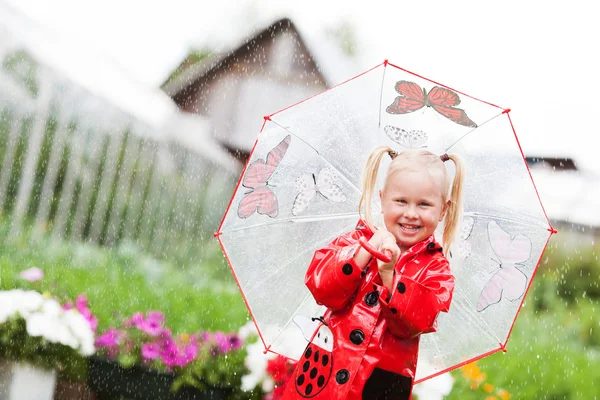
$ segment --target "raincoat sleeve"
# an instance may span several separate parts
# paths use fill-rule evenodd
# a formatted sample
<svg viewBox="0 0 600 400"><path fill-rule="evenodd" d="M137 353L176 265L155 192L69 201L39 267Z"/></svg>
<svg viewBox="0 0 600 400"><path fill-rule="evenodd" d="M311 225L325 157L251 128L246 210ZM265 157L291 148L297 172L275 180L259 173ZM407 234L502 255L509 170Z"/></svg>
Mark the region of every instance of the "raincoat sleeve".
<svg viewBox="0 0 600 400"><path fill-rule="evenodd" d="M437 326L436 320L439 313L448 311L450 306L454 287L454 277L450 274L449 262L443 257L431 259L426 267L420 269L412 275L395 273L393 283L394 290L391 294L386 287L382 287L380 299L382 307L382 312L387 321L388 328L392 334L402 339L413 338L423 333L434 332Z"/></svg>
<svg viewBox="0 0 600 400"><path fill-rule="evenodd" d="M338 237L327 246L316 251L305 275L305 283L318 304L323 305L332 310L337 310L343 308L353 296L359 285L364 275L361 268L356 264L353 257L360 246L358 239L363 235L358 231L354 231Z"/></svg>

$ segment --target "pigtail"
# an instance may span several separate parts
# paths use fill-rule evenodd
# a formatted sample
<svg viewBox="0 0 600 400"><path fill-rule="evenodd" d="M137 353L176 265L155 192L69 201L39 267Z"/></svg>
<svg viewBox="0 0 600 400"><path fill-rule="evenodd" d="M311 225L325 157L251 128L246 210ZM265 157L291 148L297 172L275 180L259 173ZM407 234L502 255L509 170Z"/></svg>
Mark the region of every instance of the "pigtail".
<svg viewBox="0 0 600 400"><path fill-rule="evenodd" d="M375 230L372 220L371 210L371 206L374 188L381 161L383 157L386 153L393 157L397 154L388 146L377 146L370 154L367 160L361 176L362 193L358 207L359 216L366 222L368 227L373 231ZM362 212L362 206L364 203L364 219Z"/></svg>
<svg viewBox="0 0 600 400"><path fill-rule="evenodd" d="M450 204L445 217L443 234L444 252L445 256L447 256L455 234L462 217L462 196L464 176L464 166L460 157L454 154L451 154L447 157L454 162L455 168L455 172L450 195Z"/></svg>

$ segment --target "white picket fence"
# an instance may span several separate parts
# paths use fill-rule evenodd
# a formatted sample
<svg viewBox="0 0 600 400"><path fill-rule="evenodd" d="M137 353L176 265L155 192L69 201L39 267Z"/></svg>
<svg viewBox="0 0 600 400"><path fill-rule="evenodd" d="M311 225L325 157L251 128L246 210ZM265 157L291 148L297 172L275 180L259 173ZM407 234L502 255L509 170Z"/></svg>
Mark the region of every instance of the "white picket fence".
<svg viewBox="0 0 600 400"><path fill-rule="evenodd" d="M240 166L210 139L210 125L198 116L174 112L167 122L158 127L141 120L72 82L66 77L39 63L17 46L3 46L0 39L0 180L0 212L5 223L10 224L11 236L26 231L47 234L63 240L88 241L104 245L112 245L125 241L137 244L158 257L166 257L199 246L202 240L215 231L239 173Z"/></svg>

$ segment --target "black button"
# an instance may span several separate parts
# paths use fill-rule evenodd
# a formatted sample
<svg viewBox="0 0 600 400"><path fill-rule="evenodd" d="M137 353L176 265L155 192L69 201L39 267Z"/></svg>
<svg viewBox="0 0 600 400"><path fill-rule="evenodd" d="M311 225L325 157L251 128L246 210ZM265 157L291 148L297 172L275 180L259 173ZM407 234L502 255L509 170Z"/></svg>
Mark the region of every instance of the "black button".
<svg viewBox="0 0 600 400"><path fill-rule="evenodd" d="M365 303L369 306L375 306L378 302L379 293L376 291L375 291L367 294L364 299Z"/></svg>
<svg viewBox="0 0 600 400"><path fill-rule="evenodd" d="M363 331L359 329L354 329L350 334L350 340L353 344L358 345L362 344L364 340L365 336Z"/></svg>
<svg viewBox="0 0 600 400"><path fill-rule="evenodd" d="M434 242L430 242L427 246L427 249L432 250L435 248L435 244Z"/></svg>
<svg viewBox="0 0 600 400"><path fill-rule="evenodd" d="M342 268L342 272L346 275L351 275L353 270L353 269L352 265L347 263L348 264L344 264L344 266Z"/></svg>
<svg viewBox="0 0 600 400"><path fill-rule="evenodd" d="M403 282L399 282L397 286L397 289L400 294L401 294L405 293L406 289L406 287L404 283Z"/></svg>
<svg viewBox="0 0 600 400"><path fill-rule="evenodd" d="M336 382L339 384L345 384L349 379L350 374L349 374L348 370L344 369L340 369L336 374Z"/></svg>
<svg viewBox="0 0 600 400"><path fill-rule="evenodd" d="M321 362L324 367L328 364L329 358L327 354L326 354L322 356L321 361Z"/></svg>
<svg viewBox="0 0 600 400"><path fill-rule="evenodd" d="M394 314L396 314L397 313L397 309L393 308L391 308L390 311Z"/></svg>
<svg viewBox="0 0 600 400"><path fill-rule="evenodd" d="M297 385L299 386L302 386L305 380L305 378L303 374L302 374L298 377L297 381Z"/></svg>
<svg viewBox="0 0 600 400"><path fill-rule="evenodd" d="M443 252L443 247L439 247L437 250L437 251L442 252Z"/></svg>

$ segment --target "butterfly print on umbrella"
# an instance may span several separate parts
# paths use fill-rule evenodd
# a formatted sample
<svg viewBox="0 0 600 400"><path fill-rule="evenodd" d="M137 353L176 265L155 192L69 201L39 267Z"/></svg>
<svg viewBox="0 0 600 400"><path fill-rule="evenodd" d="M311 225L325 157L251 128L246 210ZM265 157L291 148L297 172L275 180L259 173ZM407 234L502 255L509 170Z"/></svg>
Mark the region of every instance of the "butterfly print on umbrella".
<svg viewBox="0 0 600 400"><path fill-rule="evenodd" d="M464 217L459 227L458 234L458 239L453 245L450 251L450 258L458 260L463 260L467 258L471 253L472 247L468 239L472 233L475 221L474 217Z"/></svg>
<svg viewBox="0 0 600 400"><path fill-rule="evenodd" d="M317 175L306 173L297 178L295 182L295 189L298 194L295 199L293 204L292 213L295 216L303 212L318 193L327 199L334 202L340 203L346 201L346 196L337 183L336 174L332 168L324 167Z"/></svg>
<svg viewBox="0 0 600 400"><path fill-rule="evenodd" d="M386 108L386 112L393 114L407 114L418 110L426 106L432 108L443 116L456 123L465 126L474 128L478 125L469 118L464 110L456 107L461 101L458 94L446 88L439 86L433 87L428 93L426 89L413 82L407 81L398 81L395 86L395 90L401 95L396 97L393 103Z"/></svg>
<svg viewBox="0 0 600 400"><path fill-rule="evenodd" d="M278 203L277 198L271 189L268 185L268 181L284 156L288 148L291 141L291 135L288 135L275 147L267 154L266 160L259 159L251 163L248 167L242 181L243 186L250 189L244 196L239 204L237 213L239 217L244 219L249 217L256 212L260 214L267 215L272 218L276 217L278 213Z"/></svg>
<svg viewBox="0 0 600 400"><path fill-rule="evenodd" d="M409 131L390 125L384 126L384 131L391 140L402 146L406 148L417 148L424 147L428 139L428 134L421 130L409 130Z"/></svg>
<svg viewBox="0 0 600 400"><path fill-rule="evenodd" d="M516 267L530 258L532 245L530 240L527 236L520 234L513 237L507 232L502 229L496 222L492 221L488 225L488 234L491 246L494 252L499 259L500 268L485 285L480 295L477 305L477 311L482 311L491 305L499 302L503 298L513 302L524 295L526 289L528 277Z"/></svg>

